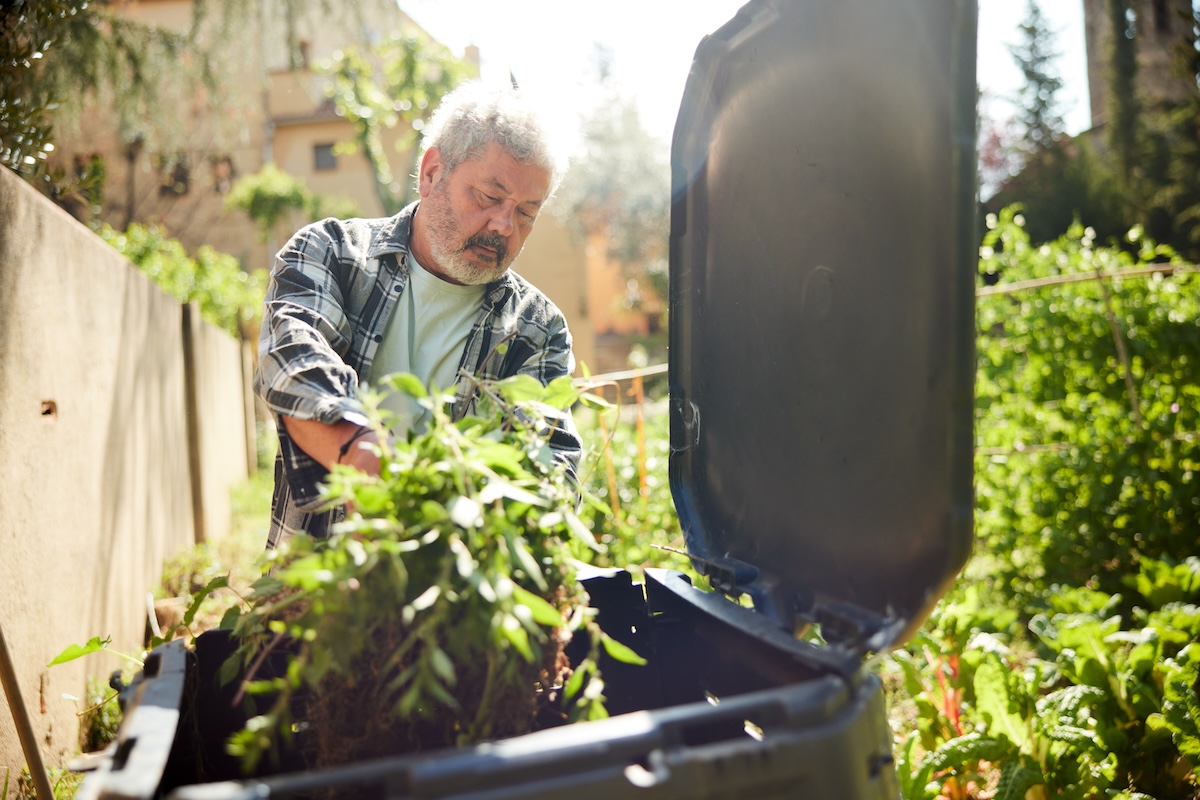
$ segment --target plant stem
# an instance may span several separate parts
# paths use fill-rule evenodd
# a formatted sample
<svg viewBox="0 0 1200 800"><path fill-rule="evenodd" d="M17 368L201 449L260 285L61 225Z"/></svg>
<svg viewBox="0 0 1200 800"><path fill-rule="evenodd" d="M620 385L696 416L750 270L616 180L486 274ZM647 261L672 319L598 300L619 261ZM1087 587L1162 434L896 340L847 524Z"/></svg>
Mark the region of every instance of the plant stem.
<svg viewBox="0 0 1200 800"><path fill-rule="evenodd" d="M1097 280L1101 288L1106 310L1106 316L1114 339L1119 359L1122 365L1126 389L1136 425L1140 429L1144 429L1144 420L1142 416L1136 388L1133 382L1130 360L1113 308L1111 296L1099 265L1095 269Z"/></svg>
<svg viewBox="0 0 1200 800"><path fill-rule="evenodd" d="M241 686L231 702L231 707L237 706L241 701L249 684L258 670L262 665L269 654L283 639L283 633L276 633L274 637L259 654L243 679Z"/></svg>
<svg viewBox="0 0 1200 800"><path fill-rule="evenodd" d="M488 710L491 704L495 685L496 659L493 651L489 651L487 658L488 665L483 694L472 727L471 733L472 741L478 741L482 730L486 731L488 727L487 722L489 718Z"/></svg>

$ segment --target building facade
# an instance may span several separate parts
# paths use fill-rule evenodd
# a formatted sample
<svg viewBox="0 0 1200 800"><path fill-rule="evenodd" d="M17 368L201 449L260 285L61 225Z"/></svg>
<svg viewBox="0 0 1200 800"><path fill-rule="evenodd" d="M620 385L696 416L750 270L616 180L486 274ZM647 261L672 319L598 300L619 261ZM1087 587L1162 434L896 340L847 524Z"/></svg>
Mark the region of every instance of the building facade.
<svg viewBox="0 0 1200 800"><path fill-rule="evenodd" d="M1196 92L1196 84L1177 74L1175 64L1178 47L1190 37L1193 20L1192 0L1129 0L1130 11L1126 19L1128 27L1122 34L1135 36L1137 45L1137 67L1136 84L1139 98L1145 103L1183 100ZM1113 29L1110 10L1113 0L1084 0L1085 37L1089 91L1093 127L1102 126L1107 119L1107 112Z"/></svg>
<svg viewBox="0 0 1200 800"><path fill-rule="evenodd" d="M53 165L76 171L96 157L105 166L100 219L123 231L131 222L158 224L191 251L205 244L236 257L248 271L267 267L284 238L308 220L296 214L264 236L243 211L226 208L227 195L238 178L257 173L268 162L300 181L309 191L363 217L383 214L370 163L363 154L338 147L353 140L352 124L338 114L329 96L330 80L315 67L345 47L367 48L398 31L428 36L393 0L364 0L351 4L265 0L254 4L232 4L234 19L213 20L198 33L217 43L222 74L217 86L161 104L172 112L132 123L118 117L105 97L86 106L77 129L61 132ZM589 319L588 260L584 246L558 216L543 213L515 268L563 309L573 333L577 358L590 366L596 363L593 327ZM179 32L192 30L196 5L190 0L128 0L113 7L128 19ZM412 138L409 130L386 132L383 144L395 181L412 181L415 145L396 147ZM478 75L479 51L470 46L462 56Z"/></svg>

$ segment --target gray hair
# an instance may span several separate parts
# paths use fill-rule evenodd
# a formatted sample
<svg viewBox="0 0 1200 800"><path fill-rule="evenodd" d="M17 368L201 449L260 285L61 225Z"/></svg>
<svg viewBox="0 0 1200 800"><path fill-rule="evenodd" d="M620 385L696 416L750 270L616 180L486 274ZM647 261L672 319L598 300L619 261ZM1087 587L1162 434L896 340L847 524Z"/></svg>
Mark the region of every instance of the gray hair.
<svg viewBox="0 0 1200 800"><path fill-rule="evenodd" d="M542 115L515 89L472 81L463 84L443 97L438 107L423 130L422 154L431 147L437 147L447 171L451 171L466 160L480 156L491 143L498 143L519 163L536 165L547 169L551 175L549 195L553 195L567 170L568 156L562 145L551 132Z"/></svg>

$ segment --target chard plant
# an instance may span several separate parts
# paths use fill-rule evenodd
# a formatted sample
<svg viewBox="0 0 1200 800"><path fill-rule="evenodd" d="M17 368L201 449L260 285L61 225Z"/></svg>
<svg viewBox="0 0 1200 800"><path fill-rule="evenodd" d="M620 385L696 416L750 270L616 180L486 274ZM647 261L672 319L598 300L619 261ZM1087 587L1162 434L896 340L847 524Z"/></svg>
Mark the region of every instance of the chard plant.
<svg viewBox="0 0 1200 800"><path fill-rule="evenodd" d="M455 423L449 416L450 395L427 390L412 375L396 375L384 387L407 394L433 414L426 431L389 439L379 392L364 391L364 403L379 438L380 476L370 476L347 467L335 467L325 489L330 503L350 502L352 510L324 541L298 535L276 553L270 574L256 582L247 603L231 608L222 622L242 644L221 670L225 680L240 679L246 694L266 695L264 707L229 744L250 770L273 746L301 732L294 745L316 766L435 747L467 744L521 733L541 724L605 717L603 684L595 663L600 647L619 660L641 663L636 654L598 629L576 577L572 547L601 548L578 515L579 491L549 445L554 417L576 402L600 402L564 377L545 387L527 375L478 385L477 413ZM572 636L583 640L584 659L571 666L562 651Z"/></svg>
<svg viewBox="0 0 1200 800"><path fill-rule="evenodd" d="M1132 604L1123 596L1086 588L1057 587L1050 608L1029 620L1031 638L1013 637L1007 618L997 632L996 618L986 604L972 604L972 590L945 604L914 643L889 657L904 686L911 729L897 738L897 767L903 798L992 797L1002 800L1045 797L1134 799L1192 797L1200 793L1194 769L1200 758L1200 558L1180 562L1144 559L1140 572L1126 581L1135 594ZM978 613L973 618L963 612L972 608Z"/></svg>

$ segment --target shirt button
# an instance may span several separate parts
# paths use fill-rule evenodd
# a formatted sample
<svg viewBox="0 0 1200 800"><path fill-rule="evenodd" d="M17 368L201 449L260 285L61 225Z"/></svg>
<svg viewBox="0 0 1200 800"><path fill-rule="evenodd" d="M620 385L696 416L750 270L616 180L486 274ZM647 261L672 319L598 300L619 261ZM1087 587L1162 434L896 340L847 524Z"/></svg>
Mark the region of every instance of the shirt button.
<svg viewBox="0 0 1200 800"><path fill-rule="evenodd" d="M398 283L394 285L393 290L397 292L401 291L403 287L401 286L403 285Z"/></svg>
<svg viewBox="0 0 1200 800"><path fill-rule="evenodd" d="M381 334L377 334L373 336L374 341L378 343L382 341L382 337L383 338Z"/></svg>

